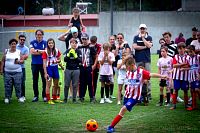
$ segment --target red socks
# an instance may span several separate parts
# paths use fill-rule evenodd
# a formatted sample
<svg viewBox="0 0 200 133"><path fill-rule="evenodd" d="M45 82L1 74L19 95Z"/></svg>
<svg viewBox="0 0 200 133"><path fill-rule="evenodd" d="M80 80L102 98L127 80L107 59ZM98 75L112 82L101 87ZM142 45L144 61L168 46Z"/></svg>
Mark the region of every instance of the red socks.
<svg viewBox="0 0 200 133"><path fill-rule="evenodd" d="M110 126L114 128L114 127L123 117L121 115L117 115L113 120Z"/></svg>
<svg viewBox="0 0 200 133"><path fill-rule="evenodd" d="M177 94L172 94L173 104L176 104L177 100Z"/></svg>
<svg viewBox="0 0 200 133"><path fill-rule="evenodd" d="M50 94L46 94L47 101L51 100L50 99Z"/></svg>

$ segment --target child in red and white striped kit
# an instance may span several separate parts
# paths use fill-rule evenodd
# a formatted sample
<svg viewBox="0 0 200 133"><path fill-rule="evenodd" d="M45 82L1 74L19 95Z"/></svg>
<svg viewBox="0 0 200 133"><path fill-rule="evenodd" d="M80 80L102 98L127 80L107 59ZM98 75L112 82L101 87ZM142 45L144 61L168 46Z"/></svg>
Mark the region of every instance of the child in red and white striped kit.
<svg viewBox="0 0 200 133"><path fill-rule="evenodd" d="M191 107L188 106L188 95L189 85L188 78L189 74L188 70L184 69L187 68L189 66L188 61L189 56L185 53L185 47L186 47L185 43L182 42L177 45L177 46L179 54L175 55L173 59L173 76L172 76L174 84L174 89L175 91L172 97L173 99L173 107L169 108L172 109L176 109L176 101L178 94L179 89L182 89L184 92L184 99L185 107L187 110L191 110Z"/></svg>

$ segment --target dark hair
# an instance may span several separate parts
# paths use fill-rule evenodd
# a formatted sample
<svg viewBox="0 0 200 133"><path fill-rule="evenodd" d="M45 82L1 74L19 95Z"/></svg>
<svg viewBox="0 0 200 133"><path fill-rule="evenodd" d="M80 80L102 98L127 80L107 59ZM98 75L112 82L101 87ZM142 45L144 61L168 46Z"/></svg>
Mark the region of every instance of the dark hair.
<svg viewBox="0 0 200 133"><path fill-rule="evenodd" d="M161 40L165 41L165 39L164 38L160 38L159 40L159 44Z"/></svg>
<svg viewBox="0 0 200 133"><path fill-rule="evenodd" d="M26 39L26 36L22 34L20 35L19 35L18 39L22 38L21 37Z"/></svg>
<svg viewBox="0 0 200 133"><path fill-rule="evenodd" d="M194 28L193 26L192 31L198 31L198 30L195 26Z"/></svg>
<svg viewBox="0 0 200 133"><path fill-rule="evenodd" d="M183 33L179 33L179 38L183 37Z"/></svg>
<svg viewBox="0 0 200 133"><path fill-rule="evenodd" d="M163 46L159 49L162 50L163 49L167 52L168 51L168 47L164 46Z"/></svg>
<svg viewBox="0 0 200 133"><path fill-rule="evenodd" d="M90 41L92 43L96 43L97 41L97 37L95 36L91 36Z"/></svg>
<svg viewBox="0 0 200 133"><path fill-rule="evenodd" d="M121 35L124 39L124 37L123 33L119 33L116 35Z"/></svg>
<svg viewBox="0 0 200 133"><path fill-rule="evenodd" d="M16 42L17 45L18 41L14 38L9 40L9 46L12 42Z"/></svg>
<svg viewBox="0 0 200 133"><path fill-rule="evenodd" d="M190 51L195 51L195 46L194 45L190 45L186 47L188 48L187 49Z"/></svg>
<svg viewBox="0 0 200 133"><path fill-rule="evenodd" d="M35 35L37 35L37 33L39 30L42 34L43 35L44 35L44 31L40 29L38 29L35 31Z"/></svg>
<svg viewBox="0 0 200 133"><path fill-rule="evenodd" d="M47 52L49 57L51 55L50 46L49 48L48 44L51 40L52 42L53 40L54 46L52 49L53 56L55 57L57 53L56 52L55 46L55 42L53 38L49 38L47 41Z"/></svg>
<svg viewBox="0 0 200 133"><path fill-rule="evenodd" d="M181 42L177 44L177 48L179 49L182 48L186 48L186 44L183 42Z"/></svg>
<svg viewBox="0 0 200 133"><path fill-rule="evenodd" d="M171 38L172 34L169 32L165 32L162 34L164 38L165 35L169 35Z"/></svg>
<svg viewBox="0 0 200 133"><path fill-rule="evenodd" d="M71 38L70 41L70 43L74 41L77 45L78 41L74 38Z"/></svg>

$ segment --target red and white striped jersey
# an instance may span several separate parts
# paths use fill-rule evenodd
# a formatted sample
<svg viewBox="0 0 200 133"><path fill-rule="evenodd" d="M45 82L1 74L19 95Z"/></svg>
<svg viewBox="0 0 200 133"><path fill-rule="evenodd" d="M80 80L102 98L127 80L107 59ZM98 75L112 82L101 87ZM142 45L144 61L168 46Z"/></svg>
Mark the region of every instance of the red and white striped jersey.
<svg viewBox="0 0 200 133"><path fill-rule="evenodd" d="M173 74L172 78L177 80L181 80L188 81L188 70L180 71L180 68L173 68ZM189 56L185 54L182 56L181 56L178 54L174 56L173 61L173 65L176 64L188 63L188 60Z"/></svg>
<svg viewBox="0 0 200 133"><path fill-rule="evenodd" d="M46 64L48 68L48 66L52 66L59 65L55 62L57 61L57 57L58 59L61 55L60 51L56 48L55 51L56 49L56 55L55 57L53 53L51 53L50 57L48 54L46 49L45 52L42 53L42 59L46 59Z"/></svg>
<svg viewBox="0 0 200 133"><path fill-rule="evenodd" d="M147 71L143 69L139 68L138 68L134 71L127 71L126 76L128 80L128 82L125 92L124 96L126 97L124 98L131 98L139 100L140 99L143 83L144 80L149 80L150 78L150 72Z"/></svg>
<svg viewBox="0 0 200 133"><path fill-rule="evenodd" d="M194 56L190 56L189 55L188 62L190 66L189 74L188 79L191 83L192 82L200 79L198 79L199 77L200 63L200 55L195 55Z"/></svg>

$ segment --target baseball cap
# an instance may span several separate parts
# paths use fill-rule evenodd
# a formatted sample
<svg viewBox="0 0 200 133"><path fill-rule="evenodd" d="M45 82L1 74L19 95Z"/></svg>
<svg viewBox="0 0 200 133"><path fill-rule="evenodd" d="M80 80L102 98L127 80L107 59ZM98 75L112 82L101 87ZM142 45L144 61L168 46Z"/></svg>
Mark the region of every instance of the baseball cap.
<svg viewBox="0 0 200 133"><path fill-rule="evenodd" d="M142 28L147 28L146 24L140 24L139 29Z"/></svg>
<svg viewBox="0 0 200 133"><path fill-rule="evenodd" d="M89 39L89 35L86 33L82 33L81 38L84 38Z"/></svg>
<svg viewBox="0 0 200 133"><path fill-rule="evenodd" d="M72 34L79 31L78 30L76 27L71 27L71 29L70 30Z"/></svg>

